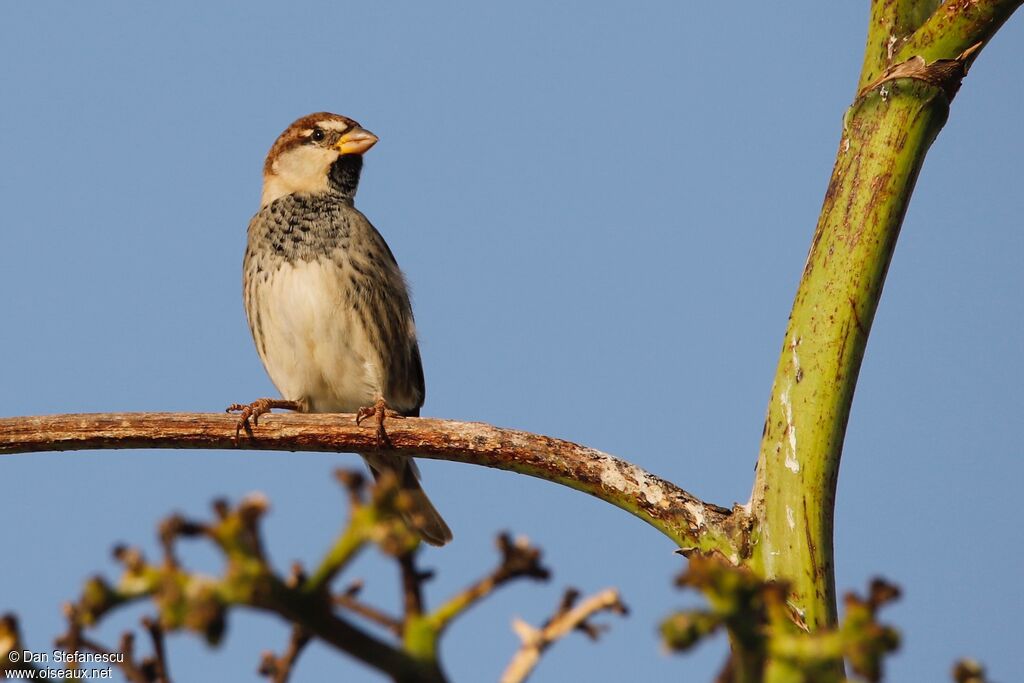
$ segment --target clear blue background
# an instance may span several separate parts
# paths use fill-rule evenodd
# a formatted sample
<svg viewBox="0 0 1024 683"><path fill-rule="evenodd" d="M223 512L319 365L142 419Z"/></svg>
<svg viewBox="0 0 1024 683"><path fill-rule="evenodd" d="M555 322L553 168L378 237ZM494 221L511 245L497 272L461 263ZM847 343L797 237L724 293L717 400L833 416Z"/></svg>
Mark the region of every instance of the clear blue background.
<svg viewBox="0 0 1024 683"><path fill-rule="evenodd" d="M748 499L767 397L789 307L832 165L843 112L853 97L867 20L867 2L743 6L665 2L387 3L64 3L24 2L0 8L0 201L0 415L126 410L212 410L273 392L254 351L241 307L240 266L248 219L257 208L262 160L272 141L295 117L321 109L351 115L382 138L368 159L358 203L384 233L412 283L428 381L426 415L484 421L572 439L624 457L721 505ZM1017 16L974 65L921 175L874 326L849 427L837 506L838 587L859 590L877 573L904 585L905 598L884 616L903 630L906 644L891 662L891 680L944 680L955 657L983 659L995 679L1010 682L1021 668L1022 554L1019 515L1024 318L1020 111L1024 25ZM692 602L669 584L683 563L659 533L608 505L546 482L465 465L426 462L424 482L456 532L452 546L423 556L440 573L427 592L432 605L482 574L496 561L491 538L506 527L541 544L556 575L549 585L514 584L459 621L444 641L443 658L455 681L494 680L517 645L509 619L544 620L567 584L591 591L617 585L634 611L596 645L572 636L546 655L534 680L710 680L726 652L721 639L681 658L659 652L655 624L673 608ZM155 524L172 509L203 516L212 497L264 491L273 502L265 534L275 564L314 563L344 520L344 502L329 472L359 462L349 455L162 451L24 455L0 459L0 609L20 613L28 643L44 650L61 628L60 606L96 570L113 576L108 547L125 540L156 554ZM284 648L286 629L270 616L235 612L224 647L211 651L190 634L170 637L171 669L177 681L253 680L260 650ZM371 672L321 645L304 654L294 681L377 680ZM391 565L369 552L346 576L367 578L369 597L397 611L397 579ZM191 565L214 572L218 556L197 542L184 554ZM110 622L99 635L110 643L139 617L138 609Z"/></svg>

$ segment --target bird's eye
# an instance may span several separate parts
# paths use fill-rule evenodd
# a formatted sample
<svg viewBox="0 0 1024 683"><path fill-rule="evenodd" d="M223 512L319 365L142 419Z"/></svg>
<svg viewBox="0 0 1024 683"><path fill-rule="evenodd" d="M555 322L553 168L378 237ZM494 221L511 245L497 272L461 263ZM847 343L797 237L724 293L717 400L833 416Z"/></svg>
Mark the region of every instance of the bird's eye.
<svg viewBox="0 0 1024 683"><path fill-rule="evenodd" d="M326 136L325 132L319 128L314 128L310 136L311 140L315 142L319 142L324 140Z"/></svg>

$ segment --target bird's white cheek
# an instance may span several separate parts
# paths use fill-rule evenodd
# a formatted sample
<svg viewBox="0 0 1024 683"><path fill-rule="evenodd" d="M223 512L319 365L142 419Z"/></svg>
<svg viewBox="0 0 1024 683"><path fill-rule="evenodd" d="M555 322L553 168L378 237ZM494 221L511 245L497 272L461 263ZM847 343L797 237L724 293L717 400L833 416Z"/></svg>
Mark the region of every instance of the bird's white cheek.
<svg viewBox="0 0 1024 683"><path fill-rule="evenodd" d="M338 157L335 151L304 145L291 150L280 156L272 165L270 174L265 177L262 204L266 205L278 198L295 193L314 193L323 192L328 189L328 175L330 167Z"/></svg>

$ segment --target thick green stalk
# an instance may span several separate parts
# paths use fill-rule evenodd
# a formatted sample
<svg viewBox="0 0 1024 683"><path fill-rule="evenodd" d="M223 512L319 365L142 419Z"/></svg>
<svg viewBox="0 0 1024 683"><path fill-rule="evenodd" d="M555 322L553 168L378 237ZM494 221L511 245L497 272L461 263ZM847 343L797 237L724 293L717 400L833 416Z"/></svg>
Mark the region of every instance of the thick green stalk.
<svg viewBox="0 0 1024 683"><path fill-rule="evenodd" d="M892 59L896 50L908 36L914 33L933 13L936 8L941 4L941 0L874 0L871 4L869 27L859 87L863 87L876 78L892 64Z"/></svg>
<svg viewBox="0 0 1024 683"><path fill-rule="evenodd" d="M838 156L786 332L770 400L758 465L753 501L755 517L759 518L754 561L767 578L785 578L792 586L791 602L811 629L836 624L832 536L835 486L848 416L867 339L908 201L927 149L946 120L949 105L944 90L919 80L903 78L886 82L859 97L846 116Z"/></svg>
<svg viewBox="0 0 1024 683"><path fill-rule="evenodd" d="M942 59L953 59L976 44L987 42L1021 4L1021 0L973 0L942 3L938 0L873 0L864 60L857 89L862 89L873 82L889 68L918 55L929 63Z"/></svg>
<svg viewBox="0 0 1024 683"><path fill-rule="evenodd" d="M791 589L790 603L811 630L837 623L833 562L833 514L839 463L855 386L871 326L908 202L927 150L945 122L950 103L970 62L1023 0L983 0L937 3L932 0L874 0L858 97L847 113L836 162L789 321L768 407L751 504L754 525L751 564L767 578L786 580Z"/></svg>
<svg viewBox="0 0 1024 683"><path fill-rule="evenodd" d="M948 2L941 6L911 35L899 45L891 61L898 63L918 54L929 63L939 59L955 57L974 45L988 41L1021 4L1021 0L971 0L967 2L961 1L953 3ZM866 84L870 74L863 73L862 85Z"/></svg>

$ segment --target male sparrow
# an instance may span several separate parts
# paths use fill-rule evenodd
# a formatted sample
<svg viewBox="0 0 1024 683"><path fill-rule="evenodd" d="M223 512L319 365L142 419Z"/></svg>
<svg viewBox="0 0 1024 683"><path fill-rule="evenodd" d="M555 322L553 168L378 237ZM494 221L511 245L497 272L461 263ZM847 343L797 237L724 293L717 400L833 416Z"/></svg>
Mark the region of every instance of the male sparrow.
<svg viewBox="0 0 1024 683"><path fill-rule="evenodd" d="M316 113L298 119L276 139L264 163L261 208L250 222L243 268L244 303L249 325L262 363L283 399L261 399L248 405L235 404L228 409L241 411L240 427L257 422L259 415L275 407L307 412L357 412L357 421L375 415L379 442L387 445L384 416L417 416L424 401L425 387L411 304L403 274L383 237L353 204L365 154L379 139L350 118L330 113ZM419 485L417 468L410 458L384 452L363 455L375 476L392 471L411 504L404 514L406 523L430 544L441 546L452 539L451 531Z"/></svg>

